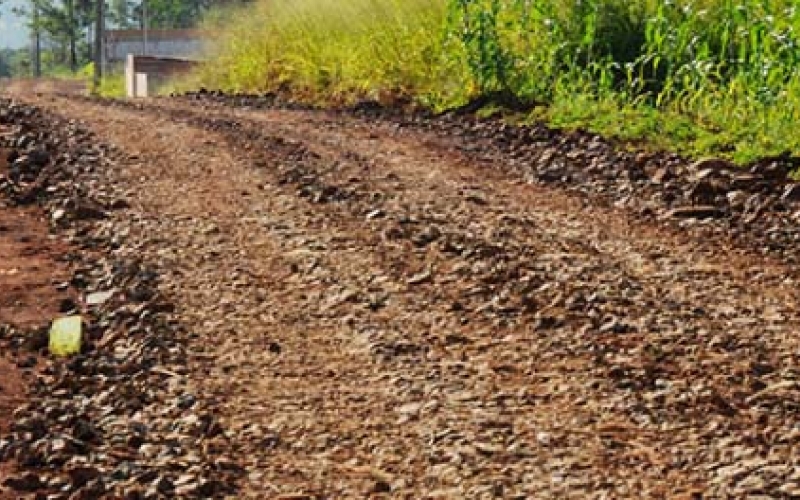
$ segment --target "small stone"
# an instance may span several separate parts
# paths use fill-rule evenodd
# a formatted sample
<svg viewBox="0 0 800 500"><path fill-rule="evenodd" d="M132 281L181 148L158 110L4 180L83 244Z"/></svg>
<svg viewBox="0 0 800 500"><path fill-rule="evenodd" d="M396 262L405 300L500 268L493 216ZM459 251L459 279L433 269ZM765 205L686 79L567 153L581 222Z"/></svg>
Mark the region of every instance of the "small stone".
<svg viewBox="0 0 800 500"><path fill-rule="evenodd" d="M745 205L749 195L745 192L740 190L730 191L732 192L727 193L726 197L731 208L736 209L742 209Z"/></svg>
<svg viewBox="0 0 800 500"><path fill-rule="evenodd" d="M442 234L438 227L434 226L427 226L418 234L413 237L412 240L416 245L421 247L429 244L435 241L440 238Z"/></svg>
<svg viewBox="0 0 800 500"><path fill-rule="evenodd" d="M781 200L785 202L795 203L800 202L800 183L794 183L786 186L782 195Z"/></svg>
<svg viewBox="0 0 800 500"><path fill-rule="evenodd" d="M103 304L113 297L115 291L105 291L101 292L97 292L89 294L86 299L86 304L90 306L98 306Z"/></svg>
<svg viewBox="0 0 800 500"><path fill-rule="evenodd" d="M698 205L696 206L691 206L675 208L668 213L668 216L674 218L694 218L698 219L715 218L719 218L724 216L725 212L721 209L717 207L708 205Z"/></svg>
<svg viewBox="0 0 800 500"><path fill-rule="evenodd" d="M736 175L732 177L731 187L734 189L746 190L750 189L758 183L761 179L760 177L753 174L745 173L741 173Z"/></svg>
<svg viewBox="0 0 800 500"><path fill-rule="evenodd" d="M548 446L551 444L552 440L551 436L549 433L545 432L538 432L536 435L536 439L539 444L543 446Z"/></svg>
<svg viewBox="0 0 800 500"><path fill-rule="evenodd" d="M428 270L426 270L416 274L408 279L407 283L411 285L421 284L432 281L432 273Z"/></svg>
<svg viewBox="0 0 800 500"><path fill-rule="evenodd" d="M608 320L602 324L599 330L600 333L606 333L621 334L630 333L636 330L630 325L623 322L616 318L613 318Z"/></svg>
<svg viewBox="0 0 800 500"><path fill-rule="evenodd" d="M694 183L689 190L688 195L689 198L693 203L701 205L713 203L717 195L726 192L725 187L720 184L719 183L707 180L701 180Z"/></svg>
<svg viewBox="0 0 800 500"><path fill-rule="evenodd" d="M392 493L392 488L391 484L385 481L380 480L375 482L372 488L372 493L375 494Z"/></svg>
<svg viewBox="0 0 800 500"><path fill-rule="evenodd" d="M111 203L109 204L109 208L113 210L121 210L130 208L129 204L126 200L122 199L116 199Z"/></svg>
<svg viewBox="0 0 800 500"><path fill-rule="evenodd" d="M703 158L705 159L700 159L691 164L690 169L696 172L706 172L706 176L709 171L729 170L735 166L730 162L720 158Z"/></svg>
<svg viewBox="0 0 800 500"><path fill-rule="evenodd" d="M465 196L465 200L478 205L484 206L488 204L487 200L483 195L476 193L471 193Z"/></svg>
<svg viewBox="0 0 800 500"><path fill-rule="evenodd" d="M107 217L107 215L101 206L94 202L87 200L82 200L76 204L73 213L76 218L81 220L100 219Z"/></svg>
<svg viewBox="0 0 800 500"><path fill-rule="evenodd" d="M366 217L367 220L371 220L384 217L386 215L384 211L380 209L376 209L369 212Z"/></svg>
<svg viewBox="0 0 800 500"><path fill-rule="evenodd" d="M196 402L196 397L191 394L187 393L182 395L177 398L176 406L185 410L191 408Z"/></svg>
<svg viewBox="0 0 800 500"><path fill-rule="evenodd" d="M61 438L56 438L51 441L50 446L50 451L55 454L61 454L70 453L74 449L71 445L71 443L65 439Z"/></svg>
<svg viewBox="0 0 800 500"><path fill-rule="evenodd" d="M92 500L102 498L108 490L106 485L101 478L96 478L74 493L68 498L71 500Z"/></svg>
<svg viewBox="0 0 800 500"><path fill-rule="evenodd" d="M664 166L664 167L659 168L652 174L651 181L656 184L663 184L676 177L669 167Z"/></svg>
<svg viewBox="0 0 800 500"><path fill-rule="evenodd" d="M61 300L59 307L59 312L64 313L69 313L73 312L77 310L77 305L72 298L66 298Z"/></svg>
<svg viewBox="0 0 800 500"><path fill-rule="evenodd" d="M51 219L55 222L57 223L64 219L66 215L66 211L63 209L59 208L59 209L54 210L51 215Z"/></svg>
<svg viewBox="0 0 800 500"><path fill-rule="evenodd" d="M566 170L562 165L554 163L547 166L538 171L536 175L537 180L544 183L552 183L568 181L568 175Z"/></svg>
<svg viewBox="0 0 800 500"><path fill-rule="evenodd" d="M85 442L94 442L98 437L98 431L91 423L84 419L78 419L73 426L72 432L75 439Z"/></svg>
<svg viewBox="0 0 800 500"><path fill-rule="evenodd" d="M100 470L94 467L86 466L73 467L67 471L71 483L74 488L81 488L101 475Z"/></svg>
<svg viewBox="0 0 800 500"><path fill-rule="evenodd" d="M163 495L168 495L174 492L175 486L173 482L169 478L165 476L161 476L152 483L152 487L159 493Z"/></svg>
<svg viewBox="0 0 800 500"><path fill-rule="evenodd" d="M17 476L13 476L8 478L3 481L3 485L16 491L32 492L44 487L45 486L38 475L31 472L27 472Z"/></svg>
<svg viewBox="0 0 800 500"><path fill-rule="evenodd" d="M47 151L43 149L38 148L28 153L28 160L31 165L38 167L42 167L46 165L50 159L50 155Z"/></svg>

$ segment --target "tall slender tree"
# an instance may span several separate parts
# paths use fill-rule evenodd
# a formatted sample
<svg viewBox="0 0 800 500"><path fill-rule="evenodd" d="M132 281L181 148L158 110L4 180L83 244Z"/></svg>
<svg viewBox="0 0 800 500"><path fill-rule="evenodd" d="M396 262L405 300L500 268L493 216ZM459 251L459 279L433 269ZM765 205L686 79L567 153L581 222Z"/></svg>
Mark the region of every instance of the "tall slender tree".
<svg viewBox="0 0 800 500"><path fill-rule="evenodd" d="M36 62L41 59L40 55L44 48L48 56L47 60L52 64L68 67L72 72L76 71L82 62L80 46L84 43L84 37L94 17L92 10L91 0L30 0L29 5L15 9L18 14L28 17L28 25L32 34L32 41L34 56L34 73L38 74L37 68L41 64Z"/></svg>

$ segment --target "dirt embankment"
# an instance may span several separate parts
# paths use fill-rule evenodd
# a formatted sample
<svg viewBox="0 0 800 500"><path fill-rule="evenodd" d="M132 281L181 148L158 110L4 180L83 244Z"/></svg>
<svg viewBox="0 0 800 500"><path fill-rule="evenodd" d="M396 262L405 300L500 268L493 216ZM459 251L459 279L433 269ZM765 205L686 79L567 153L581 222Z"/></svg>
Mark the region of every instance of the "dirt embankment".
<svg viewBox="0 0 800 500"><path fill-rule="evenodd" d="M724 165L688 164L676 156L638 157L590 137L451 118L435 120L253 106L252 101L168 100L131 104L28 94L26 101L85 125L35 114L41 122L66 128L78 169L66 161L48 175L58 194L34 196L53 215L64 209L66 233L135 269L105 261L87 288L120 290L113 307L94 320L93 351L62 374L84 377L99 389L84 392L62 376L63 394L52 403L68 409L78 396L86 407L76 418L97 431L77 453L90 462L92 487L110 494L184 496L219 495L232 477L239 477L237 496L249 498L621 498L787 496L800 494L794 451L800 443L795 423L800 409L796 330L800 327L797 273L780 262L793 260L791 220L798 216L782 158L751 169L749 181ZM75 463L37 469L47 482L86 492L66 471ZM95 208L96 219L84 222L74 189ZM20 200L32 193L26 183L11 193ZM197 485L199 470L219 482ZM36 447L18 435L20 451Z"/></svg>

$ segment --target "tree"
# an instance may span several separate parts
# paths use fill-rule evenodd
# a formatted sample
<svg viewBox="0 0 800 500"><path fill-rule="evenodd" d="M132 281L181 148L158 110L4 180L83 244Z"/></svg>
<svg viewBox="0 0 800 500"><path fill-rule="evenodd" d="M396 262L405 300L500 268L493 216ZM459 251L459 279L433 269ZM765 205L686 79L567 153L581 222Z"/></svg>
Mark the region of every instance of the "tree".
<svg viewBox="0 0 800 500"><path fill-rule="evenodd" d="M30 51L25 47L20 49L0 49L0 77L8 77L20 75L28 75L30 70Z"/></svg>
<svg viewBox="0 0 800 500"><path fill-rule="evenodd" d="M144 0L148 2L148 9L150 16L149 24L154 27L175 28L188 28L193 26L208 6L207 0L191 0L187 1L175 0Z"/></svg>
<svg viewBox="0 0 800 500"><path fill-rule="evenodd" d="M0 78L7 77L11 77L12 75L9 58L8 50L2 49L0 52Z"/></svg>
<svg viewBox="0 0 800 500"><path fill-rule="evenodd" d="M108 15L111 21L117 26L122 29L128 29L136 27L136 24L133 15L133 10L135 7L136 3L126 0L111 0L109 3Z"/></svg>
<svg viewBox="0 0 800 500"><path fill-rule="evenodd" d="M147 15L147 26L156 29L177 29L194 27L212 5L223 5L247 2L251 0L111 0L112 17L117 25L124 28L142 28L144 24L143 14L146 9Z"/></svg>
<svg viewBox="0 0 800 500"><path fill-rule="evenodd" d="M47 58L53 65L61 67L66 66L74 73L83 61L79 55L81 46L84 42L84 35L93 18L91 0L31 0L28 7L15 9L17 13L28 17L28 24L38 44L41 37L47 50ZM34 62L34 68L38 63Z"/></svg>

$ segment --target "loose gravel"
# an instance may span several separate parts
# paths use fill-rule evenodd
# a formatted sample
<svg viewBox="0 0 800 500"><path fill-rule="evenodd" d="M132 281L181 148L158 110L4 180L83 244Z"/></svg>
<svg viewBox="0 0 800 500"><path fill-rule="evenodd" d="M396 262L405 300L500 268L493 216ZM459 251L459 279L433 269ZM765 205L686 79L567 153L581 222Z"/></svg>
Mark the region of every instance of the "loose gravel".
<svg viewBox="0 0 800 500"><path fill-rule="evenodd" d="M795 336L800 320L792 244L793 184L786 179L787 157L753 166L746 172L710 162L691 164L671 155L649 156L619 151L597 138L453 117L437 119L383 116L365 108L345 114L282 108L207 96L129 104L48 96L25 96L48 112L4 102L13 123L40 123L38 130L62 131L58 143L46 143L52 171L37 191L34 178L9 178L4 189L13 200L46 204L58 233L87 251L77 287L85 293L115 291L101 307L86 309L92 339L85 355L54 366L41 383L42 404L22 409L7 448L17 455L40 452L29 468L51 491L98 491L157 497L223 495L238 478L236 496L250 498L692 498L790 497L800 495L798 346ZM735 208L733 190L755 199L749 208ZM93 473L69 475L78 462ZM69 451L50 452L59 438Z"/></svg>

